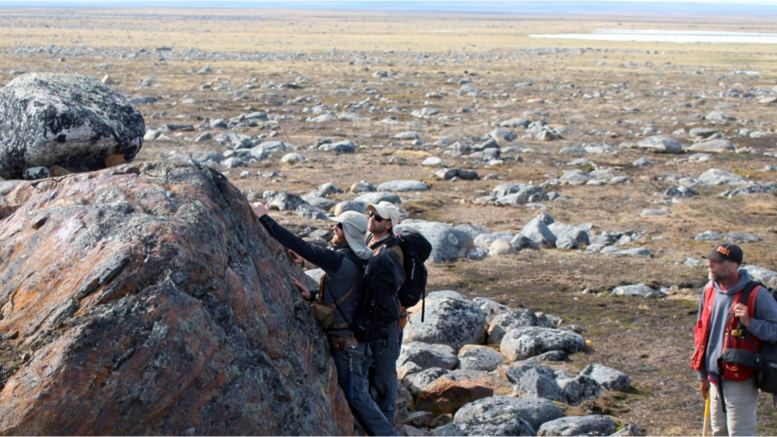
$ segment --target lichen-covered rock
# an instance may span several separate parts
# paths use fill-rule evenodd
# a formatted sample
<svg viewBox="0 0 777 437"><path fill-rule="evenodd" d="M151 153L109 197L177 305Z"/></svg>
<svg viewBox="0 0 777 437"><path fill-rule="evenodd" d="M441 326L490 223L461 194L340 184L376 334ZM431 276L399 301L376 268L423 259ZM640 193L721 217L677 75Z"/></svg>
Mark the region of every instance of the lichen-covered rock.
<svg viewBox="0 0 777 437"><path fill-rule="evenodd" d="M585 339L580 335L566 330L537 327L524 327L513 329L507 332L500 344L500 350L506 357L512 361L520 360L546 352L555 350L559 350L569 353L573 353L581 351L585 348Z"/></svg>
<svg viewBox="0 0 777 437"><path fill-rule="evenodd" d="M615 430L617 425L613 419L607 416L601 415L590 415L588 416L571 416L559 418L545 423L539 429L537 435L540 436L610 436Z"/></svg>
<svg viewBox="0 0 777 437"><path fill-rule="evenodd" d="M453 424L463 431L465 435L496 435L500 436L513 435L535 435L538 428L544 423L562 417L562 410L550 401L545 399L531 398L519 398L507 396L492 396L468 404L458 410L454 416Z"/></svg>
<svg viewBox="0 0 777 437"><path fill-rule="evenodd" d="M489 326L488 333L488 344L495 345L500 344L506 332L514 328L539 325L537 315L529 309L519 308L517 309L512 309L495 317Z"/></svg>
<svg viewBox="0 0 777 437"><path fill-rule="evenodd" d="M487 298L481 297L476 297L471 300L478 305L484 313L486 318L486 324L490 325L494 317L498 315L506 312L511 309L507 306L499 303Z"/></svg>
<svg viewBox="0 0 777 437"><path fill-rule="evenodd" d="M618 370L596 363L586 366L580 373L580 374L589 376L599 384L609 390L612 390L626 392L630 387L630 379L626 374Z"/></svg>
<svg viewBox="0 0 777 437"><path fill-rule="evenodd" d="M556 381L554 372L551 368L544 366L524 366L522 367L513 367L506 370L505 374L511 382L515 383L515 389L516 395L523 397L548 399L554 401L566 402L566 396L563 391L558 385Z"/></svg>
<svg viewBox="0 0 777 437"><path fill-rule="evenodd" d="M465 370L477 370L492 371L496 369L499 365L503 363L505 358L502 354L490 347L477 345L466 345L458 352L459 368Z"/></svg>
<svg viewBox="0 0 777 437"><path fill-rule="evenodd" d="M439 367L447 369L453 369L460 362L451 347L441 344L430 344L417 342L403 344L396 365L400 375L407 375L422 370L434 367ZM411 369L410 363L414 364Z"/></svg>
<svg viewBox="0 0 777 437"><path fill-rule="evenodd" d="M405 387L412 396L417 397L421 392L425 388L441 377L449 372L447 369L439 367L434 367L426 369L407 375L402 382Z"/></svg>
<svg viewBox="0 0 777 437"><path fill-rule="evenodd" d="M119 154L129 163L141 149L145 126L141 113L122 96L96 79L80 75L40 73L29 73L16 78L0 91L0 176L6 179L22 179L25 168L57 165L73 171L90 171L106 168L105 161L109 156Z"/></svg>
<svg viewBox="0 0 777 437"><path fill-rule="evenodd" d="M421 319L422 315L419 311L410 317L410 322L404 329L403 343L419 342L447 345L457 351L463 346L469 344L482 344L485 339L485 316L482 310L473 302L461 299L441 298L426 302L425 319L422 324Z"/></svg>
<svg viewBox="0 0 777 437"><path fill-rule="evenodd" d="M354 421L340 388L324 335L289 278L305 279L301 270L289 262L284 250L258 225L244 196L221 175L204 167L180 164L148 163L116 166L100 172L20 183L0 201L0 260L0 332L11 334L0 336L0 359L5 368L0 385L0 434L157 435L352 434Z"/></svg>

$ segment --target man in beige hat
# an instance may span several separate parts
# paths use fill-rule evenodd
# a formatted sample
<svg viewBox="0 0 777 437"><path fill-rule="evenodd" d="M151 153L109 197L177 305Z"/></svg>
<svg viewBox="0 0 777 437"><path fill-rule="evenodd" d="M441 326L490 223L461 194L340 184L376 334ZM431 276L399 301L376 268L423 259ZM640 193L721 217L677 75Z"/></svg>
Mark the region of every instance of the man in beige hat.
<svg viewBox="0 0 777 437"><path fill-rule="evenodd" d="M401 329L407 319L407 314L397 300L397 304L400 308L400 319L389 331L388 338L369 342L369 350L371 357L368 373L371 395L388 420L393 423L396 410L396 399L398 384L396 364L401 348ZM398 268L404 272L404 256L399 244L391 244L396 237L395 228L399 221L399 212L396 206L391 202L383 201L377 204L369 204L367 208L369 219L368 229L369 233L366 238L366 243L376 257L382 250L388 250L396 253L396 257L391 254L398 264Z"/></svg>
<svg viewBox="0 0 777 437"><path fill-rule="evenodd" d="M368 228L368 220L364 215L350 210L330 219L337 223L333 227L334 237L332 241L334 250L316 246L297 237L269 217L267 205L258 203L252 205L252 210L269 235L304 259L324 270L319 301L326 304L335 304L334 321L325 331L330 344L330 350L337 369L339 384L344 392L354 415L370 435L398 435L392 422L387 419L369 393L369 383L363 369L369 368L363 364L368 345L358 342L354 337L350 325L359 310L364 293L363 269L372 254L363 241ZM309 290L293 278L303 297L312 301L316 293Z"/></svg>

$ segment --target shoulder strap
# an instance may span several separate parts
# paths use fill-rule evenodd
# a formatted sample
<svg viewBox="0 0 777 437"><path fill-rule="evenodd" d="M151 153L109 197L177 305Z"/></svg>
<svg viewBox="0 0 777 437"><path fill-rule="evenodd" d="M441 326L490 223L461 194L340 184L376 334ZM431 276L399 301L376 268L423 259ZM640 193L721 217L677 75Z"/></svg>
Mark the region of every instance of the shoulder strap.
<svg viewBox="0 0 777 437"><path fill-rule="evenodd" d="M747 283L743 289L739 302L744 302L748 307L750 317L754 316L755 308L755 304L757 293L751 295L752 291L756 289L759 286L763 286L762 284L756 281L751 280Z"/></svg>

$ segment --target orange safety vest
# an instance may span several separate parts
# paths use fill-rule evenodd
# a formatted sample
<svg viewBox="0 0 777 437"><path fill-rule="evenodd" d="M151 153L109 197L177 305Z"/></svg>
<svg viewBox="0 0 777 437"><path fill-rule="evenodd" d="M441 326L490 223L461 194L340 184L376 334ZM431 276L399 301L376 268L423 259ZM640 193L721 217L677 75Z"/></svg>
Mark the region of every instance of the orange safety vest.
<svg viewBox="0 0 777 437"><path fill-rule="evenodd" d="M711 281L704 288L704 304L702 308L702 313L694 329L694 341L695 349L691 362L691 367L695 370L705 370L705 365L706 348L709 340L710 324L716 292ZM729 349L739 349L756 352L745 337L745 329L738 329L738 318L731 316L729 325L724 333L724 352ZM726 380L743 381L752 376L755 370L750 368L722 362L721 377ZM755 302L760 285L752 290L747 303L749 317L753 319L755 308ZM729 313L733 313L733 307L740 302L743 290L739 290L735 296ZM761 340L750 334L751 339L757 351L761 349Z"/></svg>

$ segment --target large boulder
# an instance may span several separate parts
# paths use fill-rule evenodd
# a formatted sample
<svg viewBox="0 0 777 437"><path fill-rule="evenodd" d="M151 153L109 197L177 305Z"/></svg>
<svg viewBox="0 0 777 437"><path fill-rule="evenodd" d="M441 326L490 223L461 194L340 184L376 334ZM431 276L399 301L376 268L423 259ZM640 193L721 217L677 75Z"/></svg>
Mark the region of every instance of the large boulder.
<svg viewBox="0 0 777 437"><path fill-rule="evenodd" d="M0 362L4 363L0 385L0 434L203 435L352 434L354 421L338 382L325 337L289 277L304 279L302 271L288 261L284 250L258 225L244 196L224 176L207 168L183 164L146 163L118 166L99 172L19 184L0 199L0 257L3 267L0 271L0 333Z"/></svg>
<svg viewBox="0 0 777 437"><path fill-rule="evenodd" d="M414 229L421 233L432 244L432 251L429 259L436 263L454 261L465 256L470 248L474 246L472 237L467 233L452 227L444 223L410 219L404 221L396 229L398 232L407 227Z"/></svg>
<svg viewBox="0 0 777 437"><path fill-rule="evenodd" d="M7 179L21 179L26 168L59 166L75 171L89 171L107 168L106 158L115 155L122 155L125 161L132 161L140 149L145 131L145 125L141 113L122 96L96 79L80 75L40 73L29 73L16 78L0 91L0 177Z"/></svg>
<svg viewBox="0 0 777 437"><path fill-rule="evenodd" d="M463 346L469 344L482 344L485 339L485 315L478 305L468 300L443 297L426 301L425 320L421 322L422 313L417 312L412 315L409 324L404 328L403 343L420 342L447 345L457 351Z"/></svg>

